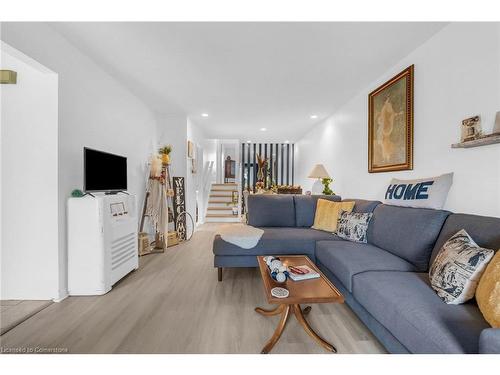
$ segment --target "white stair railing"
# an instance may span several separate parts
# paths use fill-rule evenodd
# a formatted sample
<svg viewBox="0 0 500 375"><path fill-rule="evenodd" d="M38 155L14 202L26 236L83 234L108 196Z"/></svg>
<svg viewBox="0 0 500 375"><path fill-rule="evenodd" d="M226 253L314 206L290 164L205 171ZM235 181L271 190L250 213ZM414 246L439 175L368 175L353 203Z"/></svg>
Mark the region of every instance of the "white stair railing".
<svg viewBox="0 0 500 375"><path fill-rule="evenodd" d="M205 164L203 174L203 200L204 204L203 211L203 218L205 219L207 213L208 207L209 196L210 194L212 183L212 179L214 171L214 166L215 162L213 161L207 161Z"/></svg>

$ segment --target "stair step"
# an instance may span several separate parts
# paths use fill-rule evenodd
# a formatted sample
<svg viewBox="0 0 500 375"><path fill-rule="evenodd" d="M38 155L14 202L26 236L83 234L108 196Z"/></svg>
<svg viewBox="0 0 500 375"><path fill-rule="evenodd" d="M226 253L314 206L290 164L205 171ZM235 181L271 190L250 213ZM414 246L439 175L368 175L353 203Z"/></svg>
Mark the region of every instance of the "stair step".
<svg viewBox="0 0 500 375"><path fill-rule="evenodd" d="M206 217L215 218L228 218L232 217L236 218L238 217L237 215L229 214L207 214Z"/></svg>
<svg viewBox="0 0 500 375"><path fill-rule="evenodd" d="M209 206L211 204L224 204L231 203L231 200L227 201L229 200L209 200L208 202Z"/></svg>
<svg viewBox="0 0 500 375"><path fill-rule="evenodd" d="M237 192L237 190L233 189L216 189L212 188L211 191L214 192Z"/></svg>
<svg viewBox="0 0 500 375"><path fill-rule="evenodd" d="M231 195L217 194L210 194L209 198L210 197L219 197L217 198L223 197L228 198L232 198L232 196Z"/></svg>
<svg viewBox="0 0 500 375"><path fill-rule="evenodd" d="M234 183L213 183L212 186L235 186L238 184Z"/></svg>
<svg viewBox="0 0 500 375"><path fill-rule="evenodd" d="M216 207L210 207L210 206L206 209L209 211L232 211L232 207L220 207L214 206Z"/></svg>
<svg viewBox="0 0 500 375"><path fill-rule="evenodd" d="M232 217L207 217L205 218L205 222L210 223L239 223L242 221L241 220L238 216L234 216Z"/></svg>

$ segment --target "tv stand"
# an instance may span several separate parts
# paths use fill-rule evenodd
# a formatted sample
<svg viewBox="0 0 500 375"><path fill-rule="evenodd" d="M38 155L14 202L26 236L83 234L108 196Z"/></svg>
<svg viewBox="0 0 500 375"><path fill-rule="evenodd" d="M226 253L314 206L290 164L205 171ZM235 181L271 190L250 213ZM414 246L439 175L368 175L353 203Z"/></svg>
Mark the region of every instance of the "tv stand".
<svg viewBox="0 0 500 375"><path fill-rule="evenodd" d="M119 193L124 193L122 194L131 195L128 192L124 191L109 191L105 192L105 195L115 195Z"/></svg>

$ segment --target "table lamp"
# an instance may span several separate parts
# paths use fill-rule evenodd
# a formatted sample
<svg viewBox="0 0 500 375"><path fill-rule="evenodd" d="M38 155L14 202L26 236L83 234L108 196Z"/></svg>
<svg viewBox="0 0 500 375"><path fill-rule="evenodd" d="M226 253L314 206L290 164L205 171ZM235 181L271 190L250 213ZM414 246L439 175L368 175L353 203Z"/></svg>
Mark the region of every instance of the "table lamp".
<svg viewBox="0 0 500 375"><path fill-rule="evenodd" d="M329 179L331 178L329 174L323 164L316 164L310 173L309 172L308 178L313 178L318 180L313 184L312 190L313 194L321 194L323 190L321 186L322 184L321 180L325 178Z"/></svg>

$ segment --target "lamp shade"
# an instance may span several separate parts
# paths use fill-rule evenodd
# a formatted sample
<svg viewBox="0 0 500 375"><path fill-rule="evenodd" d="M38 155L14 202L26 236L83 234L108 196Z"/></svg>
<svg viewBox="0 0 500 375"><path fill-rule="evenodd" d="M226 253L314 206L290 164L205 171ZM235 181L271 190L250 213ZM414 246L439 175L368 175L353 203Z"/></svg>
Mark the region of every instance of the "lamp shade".
<svg viewBox="0 0 500 375"><path fill-rule="evenodd" d="M330 178L330 176L323 165L324 164L316 164L310 173L308 177L311 178Z"/></svg>

